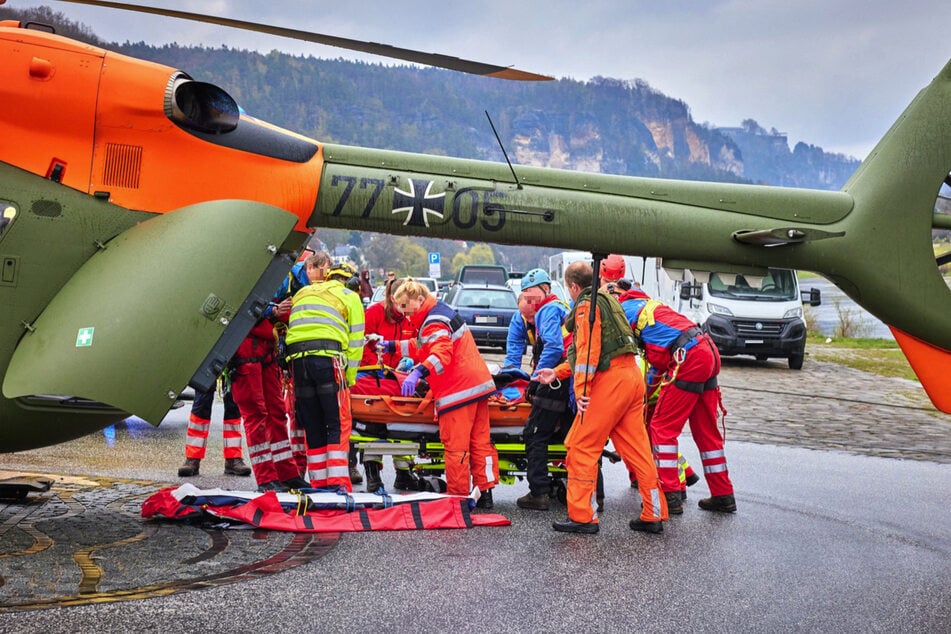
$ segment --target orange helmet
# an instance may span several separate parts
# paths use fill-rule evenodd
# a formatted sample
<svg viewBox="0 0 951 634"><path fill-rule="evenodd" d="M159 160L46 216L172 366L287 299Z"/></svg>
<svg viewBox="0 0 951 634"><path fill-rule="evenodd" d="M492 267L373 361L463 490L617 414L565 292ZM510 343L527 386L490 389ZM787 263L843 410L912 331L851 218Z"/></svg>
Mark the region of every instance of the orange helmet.
<svg viewBox="0 0 951 634"><path fill-rule="evenodd" d="M617 254L611 254L601 260L599 272L602 280L609 280L613 281L624 277L626 269L625 263L622 256Z"/></svg>

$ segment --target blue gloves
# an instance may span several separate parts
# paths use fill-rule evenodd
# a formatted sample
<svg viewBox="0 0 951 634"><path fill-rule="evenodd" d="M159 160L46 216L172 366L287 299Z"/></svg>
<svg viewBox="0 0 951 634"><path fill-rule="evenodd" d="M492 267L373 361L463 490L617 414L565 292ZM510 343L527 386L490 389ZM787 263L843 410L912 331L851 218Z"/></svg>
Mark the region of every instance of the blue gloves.
<svg viewBox="0 0 951 634"><path fill-rule="evenodd" d="M401 388L401 394L405 397L411 397L415 395L418 382L422 377L422 373L417 367L409 374L403 382Z"/></svg>
<svg viewBox="0 0 951 634"><path fill-rule="evenodd" d="M384 340L377 343L376 348L377 352L390 354L395 353L396 349L397 341L388 341Z"/></svg>

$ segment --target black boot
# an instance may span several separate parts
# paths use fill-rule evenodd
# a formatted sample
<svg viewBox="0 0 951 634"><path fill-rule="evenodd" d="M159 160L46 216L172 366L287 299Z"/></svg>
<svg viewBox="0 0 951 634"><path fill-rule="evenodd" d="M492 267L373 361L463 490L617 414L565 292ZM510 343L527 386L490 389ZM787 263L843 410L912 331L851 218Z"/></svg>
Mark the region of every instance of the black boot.
<svg viewBox="0 0 951 634"><path fill-rule="evenodd" d="M699 500L698 505L703 510L727 513L733 513L737 511L734 495L728 494L729 495L714 496Z"/></svg>
<svg viewBox="0 0 951 634"><path fill-rule="evenodd" d="M373 493L383 488L383 484L380 473L382 465L381 463L375 460L369 460L364 462L364 470L366 474L366 491Z"/></svg>
<svg viewBox="0 0 951 634"><path fill-rule="evenodd" d="M363 482L363 477L357 467L357 451L354 447L350 447L348 459L349 473L351 484L359 484Z"/></svg>
<svg viewBox="0 0 951 634"><path fill-rule="evenodd" d="M406 469L397 469L393 487L395 490L414 491L419 491L419 484L416 476L413 472Z"/></svg>
<svg viewBox="0 0 951 634"><path fill-rule="evenodd" d="M638 518L631 520L629 524L630 528L635 531L645 532L654 534L663 532L663 525L662 521L645 521Z"/></svg>
<svg viewBox="0 0 951 634"><path fill-rule="evenodd" d="M567 532L587 534L595 534L599 532L599 524L594 522L589 523L577 522L570 519L553 522L552 526L555 531L560 532Z"/></svg>
<svg viewBox="0 0 951 634"><path fill-rule="evenodd" d="M516 503L519 508L546 511L550 509L550 498L548 494L534 496L530 491L529 493L517 499Z"/></svg>
<svg viewBox="0 0 951 634"><path fill-rule="evenodd" d="M178 470L178 477L191 477L199 475L200 463L200 459L190 458L186 458L184 463Z"/></svg>
<svg viewBox="0 0 951 634"><path fill-rule="evenodd" d="M665 492L664 494L667 502L669 515L678 515L683 514L683 503L680 491L673 491L671 492Z"/></svg>
<svg viewBox="0 0 951 634"><path fill-rule="evenodd" d="M494 505L492 493L492 488L481 492L479 499L476 504L476 508L483 509L492 509Z"/></svg>
<svg viewBox="0 0 951 634"><path fill-rule="evenodd" d="M244 477L250 476L252 472L251 468L245 464L242 458L238 457L238 458L225 459L224 474L227 475L232 475Z"/></svg>

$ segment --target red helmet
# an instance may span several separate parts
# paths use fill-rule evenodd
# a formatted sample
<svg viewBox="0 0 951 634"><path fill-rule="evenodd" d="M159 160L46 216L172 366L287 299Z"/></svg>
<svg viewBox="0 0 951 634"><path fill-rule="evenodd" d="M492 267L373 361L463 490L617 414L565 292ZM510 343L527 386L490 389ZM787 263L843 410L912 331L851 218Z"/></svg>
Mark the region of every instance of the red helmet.
<svg viewBox="0 0 951 634"><path fill-rule="evenodd" d="M622 256L617 254L611 254L601 260L600 267L600 277L604 280L617 280L624 277L626 269L625 263Z"/></svg>

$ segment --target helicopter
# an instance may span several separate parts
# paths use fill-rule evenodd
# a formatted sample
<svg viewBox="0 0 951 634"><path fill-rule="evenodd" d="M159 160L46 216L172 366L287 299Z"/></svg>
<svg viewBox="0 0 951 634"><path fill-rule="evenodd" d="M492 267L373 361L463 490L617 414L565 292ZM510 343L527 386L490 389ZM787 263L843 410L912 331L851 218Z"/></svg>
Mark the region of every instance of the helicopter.
<svg viewBox="0 0 951 634"><path fill-rule="evenodd" d="M244 114L224 88L194 79L185 71L123 55L57 35L50 26L0 22L0 90L6 107L0 121L0 136L6 140L0 160L0 373L0 453L66 442L134 415L158 425L187 383L198 390L210 388L317 227L659 257L667 267L758 276L775 267L820 272L889 327L936 407L951 414L951 294L937 267L949 259L932 253L932 229L951 229L951 216L935 213L934 202L951 168L951 62L921 91L839 192L594 174L348 146L313 140ZM516 79L543 80L545 76L379 45L338 41L335 46L380 46L374 51L432 65ZM73 2L199 20L319 41L326 36L126 3L68 0Z"/></svg>

